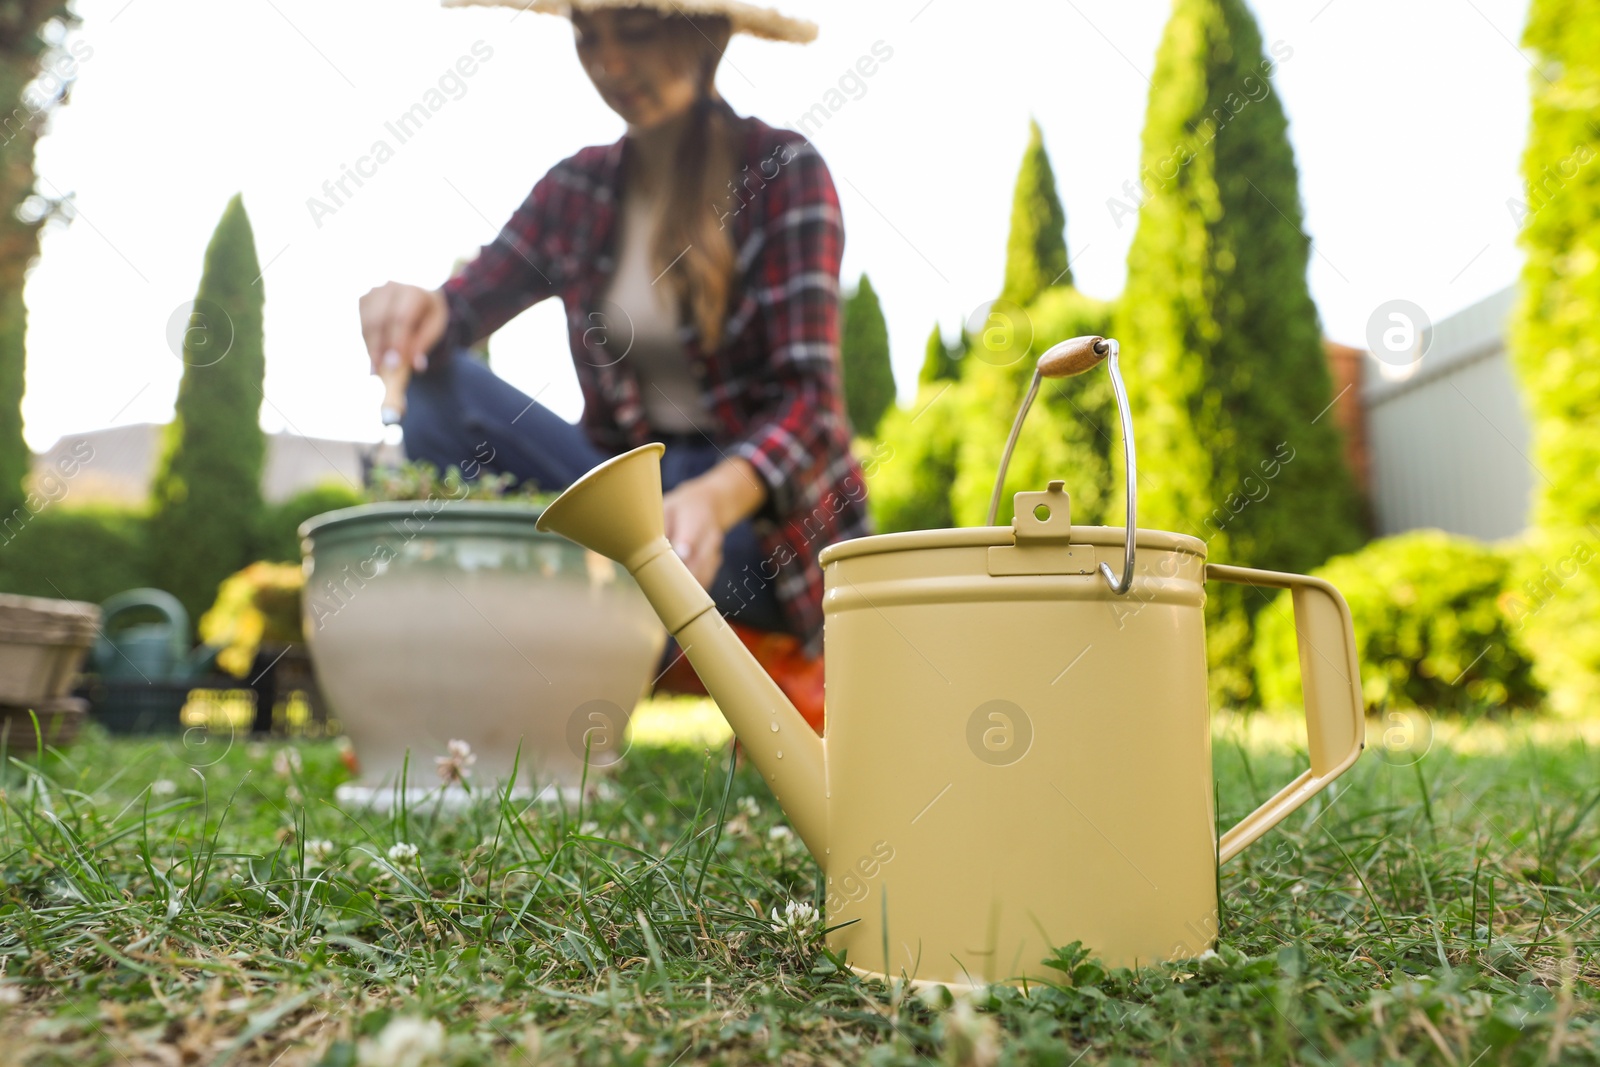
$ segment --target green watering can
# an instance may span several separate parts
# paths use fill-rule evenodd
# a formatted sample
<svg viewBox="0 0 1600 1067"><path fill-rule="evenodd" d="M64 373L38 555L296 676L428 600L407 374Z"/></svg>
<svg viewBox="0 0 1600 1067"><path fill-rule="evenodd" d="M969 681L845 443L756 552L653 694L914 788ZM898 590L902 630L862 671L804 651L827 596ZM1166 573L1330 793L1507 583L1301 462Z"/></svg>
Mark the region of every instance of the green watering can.
<svg viewBox="0 0 1600 1067"><path fill-rule="evenodd" d="M200 677L210 670L221 646L203 645L190 651L188 644L189 619L181 603L173 595L155 588L138 588L115 594L101 604L102 625L90 659L93 671L107 681L183 682Z"/></svg>

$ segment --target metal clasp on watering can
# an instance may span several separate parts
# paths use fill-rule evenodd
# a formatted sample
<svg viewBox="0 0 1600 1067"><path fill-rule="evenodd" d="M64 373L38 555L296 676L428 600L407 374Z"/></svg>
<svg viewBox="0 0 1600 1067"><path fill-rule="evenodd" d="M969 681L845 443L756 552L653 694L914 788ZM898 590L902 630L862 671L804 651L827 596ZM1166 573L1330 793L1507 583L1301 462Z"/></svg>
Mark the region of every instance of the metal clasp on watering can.
<svg viewBox="0 0 1600 1067"><path fill-rule="evenodd" d="M1132 421L1111 338L1064 341L1044 354L1007 446L1007 459L1041 379L1109 365L1122 422L1128 485L1126 527L1073 526L1063 483L1016 495L1012 526L983 527L897 533L848 540L823 549L827 711L825 736L817 737L738 639L663 536L658 443L644 446L598 465L546 509L537 523L624 564L679 643L825 875L828 943L862 973L957 985L1051 977L1042 962L1055 947L1079 940L1113 966L1201 954L1218 936L1217 868L1352 766L1362 747L1365 718L1349 607L1329 583L1307 576L1205 564L1206 544L1188 535L1136 528ZM1310 768L1219 838L1215 826L1203 607L1208 579L1292 590L1309 737Z"/></svg>

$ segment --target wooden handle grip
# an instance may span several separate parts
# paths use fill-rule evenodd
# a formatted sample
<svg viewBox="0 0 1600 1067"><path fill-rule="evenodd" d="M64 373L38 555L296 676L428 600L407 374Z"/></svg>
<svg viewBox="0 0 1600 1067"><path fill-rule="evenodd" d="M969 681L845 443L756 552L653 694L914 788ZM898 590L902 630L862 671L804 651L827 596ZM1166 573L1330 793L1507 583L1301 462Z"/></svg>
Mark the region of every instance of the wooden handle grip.
<svg viewBox="0 0 1600 1067"><path fill-rule="evenodd" d="M410 376L410 367L395 355L391 355L380 363L378 372L385 390L381 411L384 424L399 424L406 410L406 393Z"/></svg>
<svg viewBox="0 0 1600 1067"><path fill-rule="evenodd" d="M1062 378L1080 374L1099 365L1110 351L1102 336L1091 335L1073 338L1054 345L1039 358L1037 368L1041 376L1049 378Z"/></svg>

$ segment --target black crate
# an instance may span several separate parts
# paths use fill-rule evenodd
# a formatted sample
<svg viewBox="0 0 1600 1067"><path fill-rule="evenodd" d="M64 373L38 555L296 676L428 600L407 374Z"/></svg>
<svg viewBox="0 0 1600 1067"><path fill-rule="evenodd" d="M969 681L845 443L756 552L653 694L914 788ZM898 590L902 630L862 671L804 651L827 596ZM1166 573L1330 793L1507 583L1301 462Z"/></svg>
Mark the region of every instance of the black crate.
<svg viewBox="0 0 1600 1067"><path fill-rule="evenodd" d="M229 676L208 676L182 681L107 680L91 679L83 690L90 701L92 718L113 734L180 734L187 728L180 716L192 690L198 689L237 690L241 683Z"/></svg>

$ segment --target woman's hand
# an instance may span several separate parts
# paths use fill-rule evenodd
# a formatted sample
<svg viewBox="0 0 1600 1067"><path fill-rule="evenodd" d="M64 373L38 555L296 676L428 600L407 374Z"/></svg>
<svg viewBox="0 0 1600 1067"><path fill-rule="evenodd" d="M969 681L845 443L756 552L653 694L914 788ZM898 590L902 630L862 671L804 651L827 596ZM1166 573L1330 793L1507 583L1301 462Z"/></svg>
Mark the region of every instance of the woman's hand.
<svg viewBox="0 0 1600 1067"><path fill-rule="evenodd" d="M391 351L398 353L402 364L420 372L427 369L427 353L443 335L448 323L448 306L442 292L396 282L390 282L371 290L360 298L360 319L363 337L368 349L372 372L377 373L385 354Z"/></svg>
<svg viewBox="0 0 1600 1067"><path fill-rule="evenodd" d="M766 499L766 487L749 462L741 457L728 457L701 476L683 482L664 496L664 534L702 587L710 589L722 562L722 546L726 532L755 512Z"/></svg>

